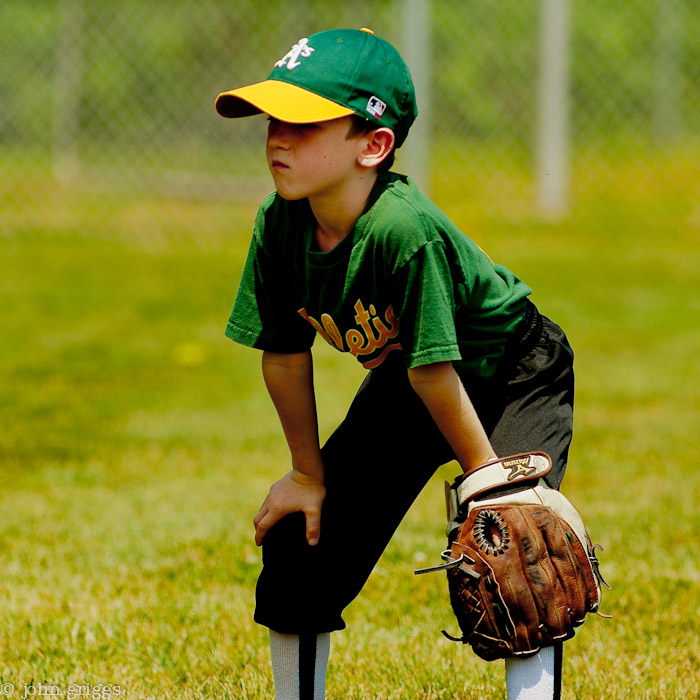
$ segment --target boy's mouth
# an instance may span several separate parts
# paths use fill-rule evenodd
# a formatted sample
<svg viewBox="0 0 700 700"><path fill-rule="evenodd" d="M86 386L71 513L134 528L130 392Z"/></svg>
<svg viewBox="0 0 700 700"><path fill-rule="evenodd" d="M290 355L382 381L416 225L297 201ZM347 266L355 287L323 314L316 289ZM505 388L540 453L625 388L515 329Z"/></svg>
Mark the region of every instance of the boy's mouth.
<svg viewBox="0 0 700 700"><path fill-rule="evenodd" d="M272 168L276 170L282 170L290 168L284 163L278 160L274 159L271 164Z"/></svg>

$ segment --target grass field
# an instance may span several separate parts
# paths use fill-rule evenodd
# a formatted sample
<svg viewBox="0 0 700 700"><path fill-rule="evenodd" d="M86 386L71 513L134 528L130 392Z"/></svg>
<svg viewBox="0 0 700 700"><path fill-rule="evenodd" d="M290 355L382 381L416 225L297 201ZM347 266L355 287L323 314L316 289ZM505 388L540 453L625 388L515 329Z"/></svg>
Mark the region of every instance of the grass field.
<svg viewBox="0 0 700 700"><path fill-rule="evenodd" d="M222 336L249 238L252 207L115 201L95 210L82 201L59 204L48 199L38 214L6 201L0 219L0 307L2 311L2 351L0 355L0 691L6 698L38 697L82 685L90 697L263 699L273 695L265 631L252 623L253 591L261 560L252 540L251 520L270 482L286 471L286 451L260 378L258 353L234 346ZM564 325L577 352L576 436L564 489L585 516L591 535L605 546L603 573L613 586L602 606L614 619L591 618L565 649L563 698L647 699L700 697L700 585L698 433L700 415L700 204L662 178L638 194L633 177L600 195L589 193L567 220L547 223L532 216L483 217L461 203L450 212L448 183L440 183L438 200L488 252L530 282L541 310ZM335 635L327 696L335 700L505 698L503 669L442 638L440 628L455 630L442 579L412 576L414 566L435 559L443 544L441 480L455 473L448 465L426 489L377 567L362 596L347 611L348 630ZM316 344L322 434L332 431L362 375L351 359Z"/></svg>

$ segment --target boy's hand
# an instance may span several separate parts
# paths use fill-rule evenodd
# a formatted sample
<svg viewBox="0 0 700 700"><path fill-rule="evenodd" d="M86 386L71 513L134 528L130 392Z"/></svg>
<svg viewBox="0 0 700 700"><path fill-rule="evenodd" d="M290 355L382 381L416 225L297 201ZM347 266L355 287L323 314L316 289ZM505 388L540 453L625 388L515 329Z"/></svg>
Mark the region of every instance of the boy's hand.
<svg viewBox="0 0 700 700"><path fill-rule="evenodd" d="M306 535L309 545L316 545L320 536L320 527L321 507L326 495L326 490L323 480L306 475L296 470L292 470L281 479L272 485L268 494L254 520L256 545L260 546L265 535L273 525L286 515L296 512L304 512L306 520Z"/></svg>

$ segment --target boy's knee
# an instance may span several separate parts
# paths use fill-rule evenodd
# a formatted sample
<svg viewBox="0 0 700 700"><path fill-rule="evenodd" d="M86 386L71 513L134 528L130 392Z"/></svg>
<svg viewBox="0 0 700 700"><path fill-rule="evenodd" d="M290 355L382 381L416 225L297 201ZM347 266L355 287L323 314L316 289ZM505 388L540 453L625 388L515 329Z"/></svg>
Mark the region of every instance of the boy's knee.
<svg viewBox="0 0 700 700"><path fill-rule="evenodd" d="M285 516L273 525L267 533L263 541L263 559L267 552L283 553L307 544L306 539L306 529L304 512L295 512Z"/></svg>

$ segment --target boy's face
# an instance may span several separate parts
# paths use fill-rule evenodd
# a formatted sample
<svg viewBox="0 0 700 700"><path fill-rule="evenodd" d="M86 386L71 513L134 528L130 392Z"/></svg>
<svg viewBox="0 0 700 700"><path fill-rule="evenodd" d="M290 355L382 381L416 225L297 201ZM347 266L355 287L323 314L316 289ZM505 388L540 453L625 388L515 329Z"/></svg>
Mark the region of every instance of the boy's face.
<svg viewBox="0 0 700 700"><path fill-rule="evenodd" d="M278 193L284 198L290 200L319 197L330 197L341 194L343 186L361 170L358 159L366 145L367 139L362 137L347 139L351 123L350 116L330 121L308 124L293 124L270 118L269 123L266 152L268 164Z"/></svg>

